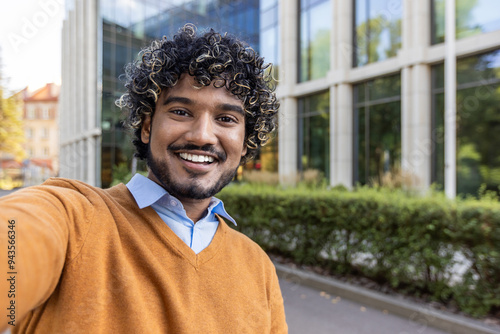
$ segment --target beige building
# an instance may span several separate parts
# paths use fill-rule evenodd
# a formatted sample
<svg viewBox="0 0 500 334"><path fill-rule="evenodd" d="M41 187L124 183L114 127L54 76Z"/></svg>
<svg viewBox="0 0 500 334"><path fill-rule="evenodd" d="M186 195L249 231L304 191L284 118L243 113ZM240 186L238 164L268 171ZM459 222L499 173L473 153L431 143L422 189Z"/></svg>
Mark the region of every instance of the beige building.
<svg viewBox="0 0 500 334"><path fill-rule="evenodd" d="M28 92L27 88L23 92L24 110L23 115L23 119L26 142L25 147L27 155L27 159L25 163L24 180L25 186L41 183L49 177L58 175L59 169L59 139L58 116L58 104L60 88L57 84L50 83L33 92Z"/></svg>
<svg viewBox="0 0 500 334"><path fill-rule="evenodd" d="M406 185L423 192L433 185L449 196L475 194L484 184L488 190L497 191L500 184L500 107L500 13L497 0L437 0L423 1L401 0L303 0L225 1L226 9L213 0L191 0L152 2L148 0L131 0L119 5L113 0L70 0L63 28L63 60L61 106L66 111L62 118L61 149L65 160L61 165L61 175L108 187L113 179L113 169L123 164L133 167L133 149L121 123L121 114L114 102L123 92L123 83L119 79L126 64L135 58L140 48L152 39L171 35L185 22L235 33L245 39L275 66L281 109L277 140L263 151L255 169L277 171L283 184L308 170L318 170L331 186L342 185L351 188L359 185L382 184L404 179Z"/></svg>

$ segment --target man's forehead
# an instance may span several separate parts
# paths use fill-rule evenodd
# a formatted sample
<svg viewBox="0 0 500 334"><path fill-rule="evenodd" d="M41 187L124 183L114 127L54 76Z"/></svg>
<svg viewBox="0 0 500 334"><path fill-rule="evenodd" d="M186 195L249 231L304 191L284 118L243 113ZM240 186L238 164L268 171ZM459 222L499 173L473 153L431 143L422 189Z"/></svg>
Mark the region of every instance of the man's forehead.
<svg viewBox="0 0 500 334"><path fill-rule="evenodd" d="M192 76L186 73L183 73L173 87L165 88L161 91L159 98L159 102L163 103L167 100L169 96L173 95L177 95L180 93L194 94L202 90L217 90L218 93L223 93L227 97L232 100L232 103L236 103L239 105L243 106L243 102L239 96L232 93L228 90L226 85L224 79L215 79L211 81L210 85L202 85L197 81L195 76Z"/></svg>

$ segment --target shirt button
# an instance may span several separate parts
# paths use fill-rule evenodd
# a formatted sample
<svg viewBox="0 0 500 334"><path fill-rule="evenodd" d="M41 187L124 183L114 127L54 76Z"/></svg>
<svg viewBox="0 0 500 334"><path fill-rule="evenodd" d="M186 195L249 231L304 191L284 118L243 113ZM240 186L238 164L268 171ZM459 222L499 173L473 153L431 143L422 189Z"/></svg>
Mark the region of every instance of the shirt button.
<svg viewBox="0 0 500 334"><path fill-rule="evenodd" d="M175 200L171 200L170 204L173 206L177 206L177 202Z"/></svg>

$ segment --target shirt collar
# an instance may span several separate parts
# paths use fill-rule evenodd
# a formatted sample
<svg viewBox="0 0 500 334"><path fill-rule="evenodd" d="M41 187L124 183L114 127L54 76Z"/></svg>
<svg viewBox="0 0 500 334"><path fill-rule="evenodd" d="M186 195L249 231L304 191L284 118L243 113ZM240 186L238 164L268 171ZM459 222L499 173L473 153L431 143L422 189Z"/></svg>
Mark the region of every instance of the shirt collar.
<svg viewBox="0 0 500 334"><path fill-rule="evenodd" d="M162 187L150 179L138 173L137 172L126 185L131 193L140 209L150 206L158 202L161 206L172 210L172 203L177 202L182 208L182 204L178 199L171 195ZM208 214L213 213L217 214L222 217L227 219L237 226L236 222L227 212L222 201L216 197L212 197L208 210Z"/></svg>

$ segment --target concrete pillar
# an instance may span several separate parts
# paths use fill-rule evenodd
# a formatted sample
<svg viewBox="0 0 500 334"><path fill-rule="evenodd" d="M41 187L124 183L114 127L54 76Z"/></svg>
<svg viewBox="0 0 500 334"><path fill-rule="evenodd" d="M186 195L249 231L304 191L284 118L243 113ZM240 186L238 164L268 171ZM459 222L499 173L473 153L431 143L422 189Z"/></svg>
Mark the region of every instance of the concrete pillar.
<svg viewBox="0 0 500 334"><path fill-rule="evenodd" d="M446 51L445 58L445 119L444 123L445 129L445 192L448 198L454 198L456 195L456 85L456 74L455 27L455 0L446 0L445 5L445 47Z"/></svg>
<svg viewBox="0 0 500 334"><path fill-rule="evenodd" d="M335 108L335 117L336 123L332 129L335 134L335 148L334 146L335 155L334 168L337 173L334 174L336 178L331 180L331 184L334 185L342 184L348 188L352 188L353 184L353 171L354 167L353 152L353 140L354 136L353 129L353 100L352 96L353 92L351 84L341 84L336 87L336 93L334 99L336 99Z"/></svg>
<svg viewBox="0 0 500 334"><path fill-rule="evenodd" d="M278 167L280 179L280 183L286 185L290 185L295 183L297 174L298 154L298 140L297 133L298 129L297 118L297 100L293 98L284 98L280 100L281 106L279 116L279 126L278 130L279 142L279 165Z"/></svg>
<svg viewBox="0 0 500 334"><path fill-rule="evenodd" d="M425 62L425 50L430 41L428 20L430 13L430 4L426 2L417 2L404 0L402 34L403 38L401 51L399 55L399 60L403 65L401 72L401 88L402 168L402 172L408 185L417 190L424 191L431 184L431 164L432 154L431 131L431 79L430 68Z"/></svg>
<svg viewBox="0 0 500 334"><path fill-rule="evenodd" d="M293 184L296 179L298 162L298 158L297 154L298 150L297 100L292 95L294 87L297 82L297 68L298 64L297 49L297 45L299 38L298 33L299 15L298 11L299 7L298 0L282 0L279 2L280 14L280 32L281 36L280 82L278 94L280 100L281 106L279 114L279 121L278 138L279 162L278 169L280 177L280 183L285 184Z"/></svg>
<svg viewBox="0 0 500 334"><path fill-rule="evenodd" d="M281 53L280 88L285 95L291 93L292 90L298 79L298 48L297 50L299 39L298 29L299 23L299 4L298 0L282 0L279 2L280 18L279 22L280 26Z"/></svg>
<svg viewBox="0 0 500 334"><path fill-rule="evenodd" d="M330 89L330 184L333 186L341 184L349 188L353 187L353 135L353 106L352 87L348 80L348 72L352 65L352 37L353 15L352 3L348 1L337 1L332 4L333 21L331 42L333 46L333 52L330 75L335 83Z"/></svg>
<svg viewBox="0 0 500 334"><path fill-rule="evenodd" d="M413 81L411 80L412 76L412 67L406 66L401 69L401 156L402 161L401 164L402 172L409 175L414 175L414 168L412 158L412 145L413 141L412 128L412 85Z"/></svg>
<svg viewBox="0 0 500 334"><path fill-rule="evenodd" d="M87 78L86 89L88 98L86 102L88 111L86 122L86 131L88 135L86 142L86 160L87 170L85 182L95 186L100 184L100 170L97 170L95 137L96 129L101 128L100 119L100 103L102 95L101 87L102 87L101 78L100 78L102 66L99 66L102 58L102 47L99 43L98 33L102 33L102 26L98 21L98 4L96 0L88 0L86 3L86 25L88 28L86 38L86 50Z"/></svg>
<svg viewBox="0 0 500 334"><path fill-rule="evenodd" d="M428 65L419 64L414 66L413 71L413 94L412 127L413 131L412 135L413 141L412 149L422 153L420 158L415 157L413 162L417 168L415 169L414 187L418 190L423 191L429 187L431 183L431 161L432 157L431 124L431 71Z"/></svg>
<svg viewBox="0 0 500 334"><path fill-rule="evenodd" d="M411 187L420 191L424 191L430 186L431 180L431 166L432 152L431 129L431 107L430 68L426 65L419 64L411 67L406 67L402 69L402 171L406 179Z"/></svg>

